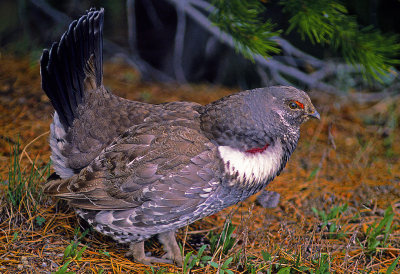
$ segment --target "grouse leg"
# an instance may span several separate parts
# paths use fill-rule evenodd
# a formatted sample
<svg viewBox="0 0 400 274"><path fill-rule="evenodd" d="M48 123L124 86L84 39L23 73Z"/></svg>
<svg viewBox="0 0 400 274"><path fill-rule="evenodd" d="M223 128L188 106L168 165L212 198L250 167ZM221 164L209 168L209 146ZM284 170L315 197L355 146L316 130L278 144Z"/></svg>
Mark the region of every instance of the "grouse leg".
<svg viewBox="0 0 400 274"><path fill-rule="evenodd" d="M146 256L144 250L144 241L137 243L131 243L130 246L130 250L124 255L128 257L132 256L133 257L135 261L148 265L154 263L162 263L171 264L174 262L171 260L161 258Z"/></svg>
<svg viewBox="0 0 400 274"><path fill-rule="evenodd" d="M176 238L175 231L168 231L170 232L166 232L158 234L159 241L163 244L164 251L166 251L166 253L162 258L170 259L174 261L177 265L182 266L183 259L181 253L180 249L176 240Z"/></svg>

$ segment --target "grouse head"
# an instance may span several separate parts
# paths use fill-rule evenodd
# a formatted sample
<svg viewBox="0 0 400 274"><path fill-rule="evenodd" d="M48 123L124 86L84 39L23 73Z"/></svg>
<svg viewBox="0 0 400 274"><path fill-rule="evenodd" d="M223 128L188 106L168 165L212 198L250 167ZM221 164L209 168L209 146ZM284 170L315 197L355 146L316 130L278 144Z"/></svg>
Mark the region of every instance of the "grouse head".
<svg viewBox="0 0 400 274"><path fill-rule="evenodd" d="M310 98L304 91L288 86L274 86L272 87L262 88L241 92L221 99L206 106L201 116L203 130L213 141L219 145L228 146L244 151L259 147L263 147L267 144L277 139L293 144L297 143L300 133L299 129L301 124L306 121L311 117L319 119L319 114L311 102Z"/></svg>
<svg viewBox="0 0 400 274"><path fill-rule="evenodd" d="M220 155L225 165L225 170L232 185L238 182L250 185L257 185L257 189L263 186L280 173L296 146L300 135L300 125L311 117L319 119L319 115L308 96L305 92L295 88L286 86L273 86L275 87L262 88L241 92L221 99L206 106L201 116L201 125L204 132L219 148Z"/></svg>
<svg viewBox="0 0 400 274"><path fill-rule="evenodd" d="M304 91L297 89L293 87L285 86L276 86L268 88L268 92L264 89L260 89L255 93L253 93L253 96L257 96L256 93L258 93L260 97L264 98L263 103L267 108L270 107L273 114L278 116L282 124L287 124L288 128L295 127L299 127L302 123L306 121L311 117L319 119L320 118L319 114L316 110L311 101L309 97ZM264 97L261 95L263 94L267 95ZM253 98L256 100L258 98Z"/></svg>

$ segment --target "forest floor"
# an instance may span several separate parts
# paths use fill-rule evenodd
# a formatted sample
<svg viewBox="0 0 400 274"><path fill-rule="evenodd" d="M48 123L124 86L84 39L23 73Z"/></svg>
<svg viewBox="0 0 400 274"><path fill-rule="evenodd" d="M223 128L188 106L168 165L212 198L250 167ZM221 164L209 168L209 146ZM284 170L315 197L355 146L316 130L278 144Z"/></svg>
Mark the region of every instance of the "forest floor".
<svg viewBox="0 0 400 274"><path fill-rule="evenodd" d="M127 248L98 233L88 230L88 225L78 218L66 203L42 195L41 188L46 179L50 154L48 136L53 110L49 101L41 89L38 62L0 54L0 273L66 273L70 271L78 273L146 272L151 273L215 273L218 269L222 273L400 273L400 194L400 99L391 98L372 104L359 104L344 97L335 97L316 91L309 94L321 115L321 121L312 120L303 125L301 139L285 170L266 189L281 194L278 207L265 209L256 202L256 195L239 204L196 222L178 231L178 240L184 243L184 253L193 252L192 264L186 263L185 269L169 265L148 266L136 263L124 256ZM105 84L115 93L129 99L156 103L181 100L198 102L204 104L236 91L209 85L167 85L141 82L139 74L115 60L104 65ZM157 256L164 254L161 246L155 239L146 242L146 250ZM196 255L203 245L207 245L202 255ZM234 225L227 228L229 221Z"/></svg>

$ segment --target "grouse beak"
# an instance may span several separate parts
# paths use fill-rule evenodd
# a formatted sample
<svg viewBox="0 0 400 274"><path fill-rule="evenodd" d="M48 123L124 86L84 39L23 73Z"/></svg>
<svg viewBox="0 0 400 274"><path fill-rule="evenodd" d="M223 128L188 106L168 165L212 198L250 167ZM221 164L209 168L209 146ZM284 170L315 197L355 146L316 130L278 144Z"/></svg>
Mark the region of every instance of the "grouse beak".
<svg viewBox="0 0 400 274"><path fill-rule="evenodd" d="M319 120L320 120L320 115L317 110L314 110L314 112L308 114L310 117L315 118Z"/></svg>

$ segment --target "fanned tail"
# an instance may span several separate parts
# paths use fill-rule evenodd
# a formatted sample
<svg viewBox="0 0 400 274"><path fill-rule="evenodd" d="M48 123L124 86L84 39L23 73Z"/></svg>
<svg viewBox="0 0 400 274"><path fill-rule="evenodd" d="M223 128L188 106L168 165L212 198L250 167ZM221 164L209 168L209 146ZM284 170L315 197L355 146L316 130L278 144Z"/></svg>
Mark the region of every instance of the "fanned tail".
<svg viewBox="0 0 400 274"><path fill-rule="evenodd" d="M64 33L59 42L54 42L50 50L44 49L40 62L41 66L42 88L49 98L58 115L59 120L65 132L71 127L74 120L77 116L77 107L82 101L85 95L86 90L99 88L102 84L102 50L103 44L102 40L104 9L96 10L91 9L87 14L76 20L71 23L68 30Z"/></svg>

